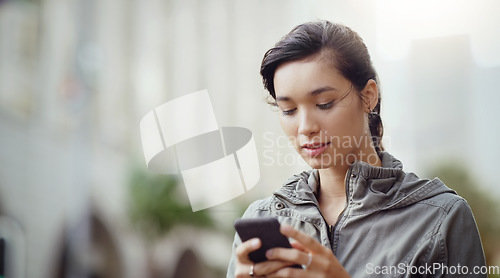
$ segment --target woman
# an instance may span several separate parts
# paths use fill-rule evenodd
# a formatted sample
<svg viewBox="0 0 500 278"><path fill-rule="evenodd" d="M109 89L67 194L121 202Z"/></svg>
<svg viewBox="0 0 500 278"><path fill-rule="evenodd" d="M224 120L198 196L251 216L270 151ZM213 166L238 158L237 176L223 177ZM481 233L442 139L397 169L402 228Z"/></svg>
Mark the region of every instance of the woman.
<svg viewBox="0 0 500 278"><path fill-rule="evenodd" d="M292 248L274 248L266 253L267 261L255 264L248 259L248 254L261 246L257 238L242 243L236 234L227 277L364 277L368 276L391 277L447 277L487 277L483 274L476 275L485 264L481 242L473 216L467 202L437 179L431 180L419 179L415 174L404 172L400 161L384 151L381 141L383 130L380 114L381 99L376 74L366 47L359 35L346 26L322 21L303 24L296 27L265 54L260 68L265 87L280 111L280 124L298 152L313 169L291 178L269 198L257 201L250 205L243 217L275 216L281 224L281 232L292 240ZM296 264L303 265L302 269L289 267Z"/></svg>

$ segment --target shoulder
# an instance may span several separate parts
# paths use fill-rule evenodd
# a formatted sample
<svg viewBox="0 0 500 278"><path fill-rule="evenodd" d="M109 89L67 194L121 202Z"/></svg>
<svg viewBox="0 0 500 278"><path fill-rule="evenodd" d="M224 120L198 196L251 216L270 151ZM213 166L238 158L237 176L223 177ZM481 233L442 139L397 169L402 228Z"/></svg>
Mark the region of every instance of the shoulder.
<svg viewBox="0 0 500 278"><path fill-rule="evenodd" d="M423 192L426 192L427 197L422 199L418 203L434 208L441 212L438 214L441 215L440 220L438 223L436 232L440 233L443 237L447 234L446 230L455 229L464 231L468 229L472 229L476 230L476 223L471 208L466 200L444 184L440 179L436 178L427 183L423 188Z"/></svg>
<svg viewBox="0 0 500 278"><path fill-rule="evenodd" d="M242 218L249 218L262 216L266 214L270 209L272 201L272 196L263 199L257 200L251 203L246 210L243 215Z"/></svg>
<svg viewBox="0 0 500 278"><path fill-rule="evenodd" d="M476 221L471 208L466 200L461 196L447 192L442 194L437 195L428 200L427 204L438 205L443 213L435 232L436 240L436 254L442 262L445 262L450 265L466 265L470 267L485 265L484 253Z"/></svg>
<svg viewBox="0 0 500 278"><path fill-rule="evenodd" d="M444 223L448 221L452 221L458 217L463 221L450 224L454 225L471 224L475 225L475 221L470 207L466 200L460 196L453 190L445 185L442 181L437 178L431 180L421 179L412 173L408 173L399 186L398 191L395 195L394 201L389 203L387 208L392 209L403 209L403 211L421 219L428 219L427 226L433 228L434 234L447 227ZM434 223L434 225L429 224Z"/></svg>
<svg viewBox="0 0 500 278"><path fill-rule="evenodd" d="M274 191L272 195L262 199L257 200L251 203L243 215L242 218L252 217L267 216L273 213L273 211L282 209L282 207L275 208L277 202L281 203L282 200L295 201L310 198L308 195L312 195L312 191L311 186L314 186L314 181L310 181L315 179L314 174L312 176L313 170L308 170L292 176L285 181L281 187Z"/></svg>
<svg viewBox="0 0 500 278"><path fill-rule="evenodd" d="M449 193L447 194L442 194L442 196L436 196L437 202L443 204L443 208L446 212L446 217L444 222L452 222L456 225L464 225L474 227L476 227L476 225L472 210L470 206L466 200L462 197L458 195Z"/></svg>
<svg viewBox="0 0 500 278"><path fill-rule="evenodd" d="M465 199L461 196L457 194L457 192L447 186L438 178L434 178L433 180L427 181L425 186L422 187L422 191L427 195L427 198L423 198L421 202L430 205L439 207L448 212L455 211L470 211L470 207Z"/></svg>

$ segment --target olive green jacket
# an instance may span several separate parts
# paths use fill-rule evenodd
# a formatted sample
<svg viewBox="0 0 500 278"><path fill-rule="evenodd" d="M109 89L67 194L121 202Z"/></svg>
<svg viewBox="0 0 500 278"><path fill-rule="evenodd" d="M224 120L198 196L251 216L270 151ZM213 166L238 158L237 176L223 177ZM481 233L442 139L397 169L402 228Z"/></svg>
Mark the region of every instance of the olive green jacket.
<svg viewBox="0 0 500 278"><path fill-rule="evenodd" d="M311 236L330 249L352 277L487 277L485 274L474 275L484 270L485 260L480 238L472 212L466 201L437 179L430 180L420 179L413 173L407 173L402 170L402 163L386 152L380 154L383 167L373 167L366 163L359 161L350 166L345 179L347 202L344 210L334 225L328 225L320 212L316 194L320 186L318 170L310 170L292 177L270 197L253 202L244 213L243 218L270 216L276 217L282 223L286 223ZM234 277L235 259L234 250L241 242L236 233L233 248L233 253L228 269L227 278Z"/></svg>

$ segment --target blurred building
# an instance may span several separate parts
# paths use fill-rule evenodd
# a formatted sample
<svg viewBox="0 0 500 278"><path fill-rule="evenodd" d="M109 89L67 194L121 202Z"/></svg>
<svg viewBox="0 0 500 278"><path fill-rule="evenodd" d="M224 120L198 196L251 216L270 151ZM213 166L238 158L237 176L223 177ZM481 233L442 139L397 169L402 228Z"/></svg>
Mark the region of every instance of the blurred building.
<svg viewBox="0 0 500 278"><path fill-rule="evenodd" d="M131 165L143 162L139 133L139 121L147 112L170 99L205 88L209 90L218 122L222 125L251 126L253 131L262 133L278 122L263 123L261 118L248 116L257 114L275 117L263 102L263 91L258 74L260 59L265 50L291 27L297 15L297 5L286 6L284 0L267 4L269 9L261 9L258 2L220 0L207 2L194 0L180 1L149 0L145 1L48 0L44 1L0 1L0 234L7 242L7 277L65 277L71 274L96 277L143 277L154 274L149 270L153 261L159 274L179 275L196 253L200 261L223 269L228 263L232 238L217 234L183 230L168 237L150 250L130 223L127 213L128 187ZM230 205L212 213L230 227L236 210ZM272 7L290 15L280 18L280 25L268 25L268 21L274 18Z"/></svg>
<svg viewBox="0 0 500 278"><path fill-rule="evenodd" d="M451 36L416 40L412 43L407 62L398 66L408 87L402 94L405 98L398 105L403 107L400 112L401 117L407 121L404 131L410 139L405 148L414 152L416 170L425 173L442 164L451 163L458 163L469 169L483 187L494 195L500 193L494 173L495 160L500 154L500 148L496 147L494 142L500 142L500 126L496 121L494 104L500 101L500 95L495 93L495 83L500 76L500 67L492 67L486 68L476 64L472 55L470 36L466 35Z"/></svg>
<svg viewBox="0 0 500 278"><path fill-rule="evenodd" d="M474 66L471 56L470 44L467 36L459 36L457 37L419 40L412 44L408 60L409 66L408 76L411 87L408 93L408 100L405 105L413 116L413 135L415 147L419 154L418 159L420 165L438 160L442 158L457 155L456 159L466 160L469 154L463 151L469 144L471 127L473 123L468 122L468 113L461 113L467 110L468 97L473 89L471 75Z"/></svg>

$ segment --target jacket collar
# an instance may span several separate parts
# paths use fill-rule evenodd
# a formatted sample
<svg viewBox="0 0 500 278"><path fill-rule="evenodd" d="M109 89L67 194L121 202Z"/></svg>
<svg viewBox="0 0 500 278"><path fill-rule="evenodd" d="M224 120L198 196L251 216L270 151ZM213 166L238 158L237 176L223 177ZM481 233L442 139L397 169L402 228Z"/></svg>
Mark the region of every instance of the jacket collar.
<svg viewBox="0 0 500 278"><path fill-rule="evenodd" d="M419 179L414 173L405 173L403 170L403 164L387 152L381 152L380 156L382 163L381 167L372 166L362 161L357 161L350 166L346 176L346 183L347 201L351 206L352 213L357 214L369 213L370 211L402 207L445 192L455 193L454 191L445 186L439 179L430 180L424 179ZM319 204L316 197L320 186L318 170L312 169L294 176L285 182L283 186L274 193L279 195L296 205L310 203Z"/></svg>

